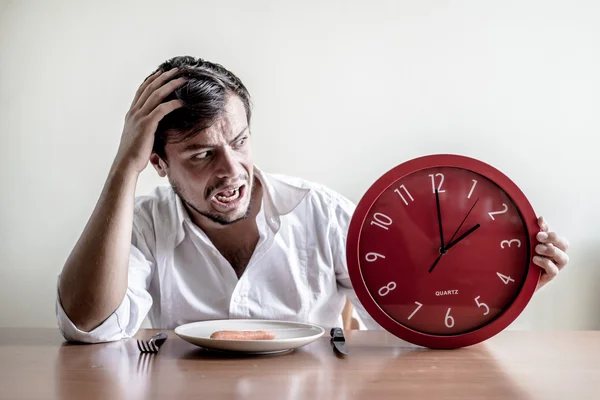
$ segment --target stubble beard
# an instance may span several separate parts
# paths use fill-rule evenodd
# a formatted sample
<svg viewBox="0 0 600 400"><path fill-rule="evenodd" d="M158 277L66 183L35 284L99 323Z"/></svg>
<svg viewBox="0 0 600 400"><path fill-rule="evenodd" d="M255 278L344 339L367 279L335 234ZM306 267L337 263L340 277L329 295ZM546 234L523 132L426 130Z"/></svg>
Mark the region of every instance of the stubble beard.
<svg viewBox="0 0 600 400"><path fill-rule="evenodd" d="M253 205L253 196L255 187L254 182L254 176L251 183L249 179L248 181L250 186L251 186L249 191L247 191L250 198L245 213L241 216L237 218L233 219L226 219L219 215L208 211L203 211L195 206L183 196L182 192L177 184L169 178L169 181L174 191L186 205L192 209L197 213L218 224L224 226L230 225L243 220L247 219L251 212Z"/></svg>

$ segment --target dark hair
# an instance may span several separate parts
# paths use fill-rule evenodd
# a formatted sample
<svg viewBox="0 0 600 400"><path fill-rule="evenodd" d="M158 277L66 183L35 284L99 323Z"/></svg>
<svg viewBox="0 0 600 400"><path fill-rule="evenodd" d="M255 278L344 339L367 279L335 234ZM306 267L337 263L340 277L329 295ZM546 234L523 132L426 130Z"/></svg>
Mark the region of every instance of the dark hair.
<svg viewBox="0 0 600 400"><path fill-rule="evenodd" d="M178 56L163 62L156 71L167 71L177 66L178 70L171 80L182 76L187 78L187 82L177 89L162 101L166 102L178 98L182 103L182 107L167 114L159 123L155 135L153 150L162 158L166 160L165 147L166 143L175 143L187 140L212 125L216 118L220 116L224 110L229 95L238 95L245 107L248 123L250 123L251 113L251 102L249 93L239 78L222 66L202 59L189 56Z"/></svg>

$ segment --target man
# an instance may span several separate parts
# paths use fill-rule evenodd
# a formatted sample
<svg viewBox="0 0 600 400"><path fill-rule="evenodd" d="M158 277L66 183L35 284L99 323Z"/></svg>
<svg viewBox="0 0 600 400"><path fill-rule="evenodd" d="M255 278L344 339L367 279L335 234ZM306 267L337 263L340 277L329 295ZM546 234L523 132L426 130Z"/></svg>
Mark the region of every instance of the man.
<svg viewBox="0 0 600 400"><path fill-rule="evenodd" d="M267 174L252 163L250 95L240 80L222 66L190 57L176 57L164 63L139 88L127 113L120 146L95 210L66 263L59 279L56 305L58 324L66 339L96 343L134 336L147 314L154 328L170 329L187 322L212 319L247 318L294 320L329 326L339 325L346 294L352 301L367 328L379 327L361 307L352 290L345 259L345 240L354 205L342 196L324 187L298 179ZM545 270L540 286L552 279L568 262L566 240L549 231L536 249L539 254L533 261ZM135 198L136 181L149 160L161 177L168 177L171 187L158 187L152 195ZM540 230L548 232L547 224L540 218Z"/></svg>

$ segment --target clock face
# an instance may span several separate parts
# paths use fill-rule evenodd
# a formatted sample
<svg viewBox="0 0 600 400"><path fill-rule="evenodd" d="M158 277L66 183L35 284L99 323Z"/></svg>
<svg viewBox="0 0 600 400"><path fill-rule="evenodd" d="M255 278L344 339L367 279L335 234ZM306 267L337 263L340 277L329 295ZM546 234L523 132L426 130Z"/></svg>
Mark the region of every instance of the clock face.
<svg viewBox="0 0 600 400"><path fill-rule="evenodd" d="M441 336L461 335L476 331L492 323L506 312L519 296L527 279L530 268L532 247L527 221L509 194L490 179L470 169L453 166L432 166L388 179L386 186L373 195L367 205L363 204L362 220L355 235L356 259L353 266L360 271L363 297L367 291L370 299L385 316L397 325L419 334Z"/></svg>

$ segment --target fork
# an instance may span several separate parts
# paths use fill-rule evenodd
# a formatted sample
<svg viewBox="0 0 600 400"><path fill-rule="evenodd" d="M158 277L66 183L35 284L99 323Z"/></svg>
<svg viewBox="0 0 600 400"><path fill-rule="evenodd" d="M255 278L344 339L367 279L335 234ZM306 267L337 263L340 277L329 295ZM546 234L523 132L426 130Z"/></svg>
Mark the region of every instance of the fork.
<svg viewBox="0 0 600 400"><path fill-rule="evenodd" d="M137 346L141 353L157 353L162 345L166 340L168 336L165 332L160 332L147 341L138 339L137 342Z"/></svg>

